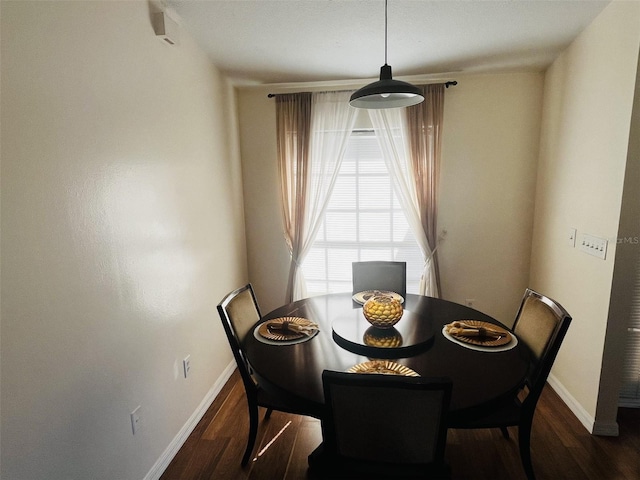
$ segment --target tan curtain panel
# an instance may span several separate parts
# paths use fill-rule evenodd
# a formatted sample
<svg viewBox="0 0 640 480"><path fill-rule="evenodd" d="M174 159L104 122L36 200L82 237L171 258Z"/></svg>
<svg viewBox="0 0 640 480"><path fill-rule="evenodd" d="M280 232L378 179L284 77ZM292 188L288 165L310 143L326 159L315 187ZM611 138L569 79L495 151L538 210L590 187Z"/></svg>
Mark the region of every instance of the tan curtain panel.
<svg viewBox="0 0 640 480"><path fill-rule="evenodd" d="M444 84L421 85L425 101L419 104L405 109L407 119L410 162L413 170L420 217L429 245L433 253L432 261L436 279L437 291L441 293L440 277L436 250L438 237L437 230L438 184L442 146L442 128L444 108Z"/></svg>
<svg viewBox="0 0 640 480"><path fill-rule="evenodd" d="M311 128L311 92L277 95L276 100L277 149L281 194L281 201L285 240L289 249L291 257L291 262L286 293L286 302L291 302L293 297L293 287L298 266L298 256L302 249L307 192L308 178L308 162Z"/></svg>

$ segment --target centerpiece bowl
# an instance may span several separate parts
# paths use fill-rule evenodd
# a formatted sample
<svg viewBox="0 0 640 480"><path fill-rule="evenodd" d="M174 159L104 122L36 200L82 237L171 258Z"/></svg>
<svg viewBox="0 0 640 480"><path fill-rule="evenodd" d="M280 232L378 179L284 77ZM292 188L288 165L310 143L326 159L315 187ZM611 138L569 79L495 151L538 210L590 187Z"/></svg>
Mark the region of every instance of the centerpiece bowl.
<svg viewBox="0 0 640 480"><path fill-rule="evenodd" d="M367 321L376 328L387 329L393 327L401 318L403 314L403 308L401 303L397 300L389 296L381 295L376 295L366 301L363 307L363 314Z"/></svg>

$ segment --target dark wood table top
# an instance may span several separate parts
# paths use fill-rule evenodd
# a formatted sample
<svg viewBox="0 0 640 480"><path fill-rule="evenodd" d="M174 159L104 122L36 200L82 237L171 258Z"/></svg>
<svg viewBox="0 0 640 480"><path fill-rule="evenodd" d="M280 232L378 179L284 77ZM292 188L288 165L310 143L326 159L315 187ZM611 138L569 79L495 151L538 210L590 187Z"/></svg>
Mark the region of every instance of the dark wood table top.
<svg viewBox="0 0 640 480"><path fill-rule="evenodd" d="M373 349L359 341L359 332L351 333L340 326L335 333L332 325L339 325L351 318L356 325L362 313L361 306L353 301L350 293L339 293L303 299L276 309L264 316L261 321L288 316L308 318L319 324L320 332L307 342L290 345L269 345L257 340L251 331L244 340L244 347L249 361L265 389L315 416L320 415L324 401L321 375L323 370L345 371L358 364L374 359L386 358L410 368L423 377L450 377L454 383L449 414L462 414L513 393L520 385L525 376L529 363L529 351L521 341L511 350L488 352L469 349L448 340L442 333L442 326L457 320L480 320L503 326L500 322L478 311L462 305L431 297L408 294L404 306L407 312L396 326L403 339L403 346L395 350ZM366 330L366 324L355 329Z"/></svg>

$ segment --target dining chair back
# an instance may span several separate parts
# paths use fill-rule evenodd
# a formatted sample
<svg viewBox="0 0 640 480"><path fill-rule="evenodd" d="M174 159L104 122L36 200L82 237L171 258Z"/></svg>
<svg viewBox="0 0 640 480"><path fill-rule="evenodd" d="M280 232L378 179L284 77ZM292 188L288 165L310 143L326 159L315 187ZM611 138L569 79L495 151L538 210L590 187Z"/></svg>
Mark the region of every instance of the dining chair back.
<svg viewBox="0 0 640 480"><path fill-rule="evenodd" d="M244 339L251 329L261 318L261 314L255 294L250 283L234 292L224 300L221 304L226 313L230 324L234 333L234 337L240 344Z"/></svg>
<svg viewBox="0 0 640 480"><path fill-rule="evenodd" d="M309 457L310 467L327 471L349 472L361 474L370 479L375 475L400 475L404 478L411 474L431 474L439 477L448 475L449 470L444 460L447 429L445 420L451 396L452 383L449 379L414 377L374 374L356 374L324 370L322 378L325 398L325 415L321 420L323 443Z"/></svg>
<svg viewBox="0 0 640 480"><path fill-rule="evenodd" d="M394 292L406 297L406 262L386 261L365 261L363 262L352 262L352 274L353 294L369 290L384 290Z"/></svg>
<svg viewBox="0 0 640 480"><path fill-rule="evenodd" d="M304 414L293 406L280 399L268 394L261 386L258 381L253 375L253 371L242 347L245 337L251 334L253 326L261 319L261 315L257 299L250 283L227 294L217 307L231 349L244 385L249 411L249 434L246 449L241 461L242 465L246 465L253 450L258 430L258 406L267 408L265 419L270 417L272 410Z"/></svg>
<svg viewBox="0 0 640 480"><path fill-rule="evenodd" d="M509 438L507 427L518 426L519 449L524 470L529 480L535 479L530 451L530 438L533 419L537 403L544 388L550 371L572 320L568 312L557 302L531 289L526 289L517 313L513 328L516 337L528 347L531 359L529 371L519 392L512 397L472 412L467 415L449 420L449 428L500 428L505 438Z"/></svg>
<svg viewBox="0 0 640 480"><path fill-rule="evenodd" d="M513 325L513 330L517 337L527 345L531 353L531 369L526 379L528 388L539 396L543 389L558 352L572 319L566 310L557 302L531 289L526 289Z"/></svg>

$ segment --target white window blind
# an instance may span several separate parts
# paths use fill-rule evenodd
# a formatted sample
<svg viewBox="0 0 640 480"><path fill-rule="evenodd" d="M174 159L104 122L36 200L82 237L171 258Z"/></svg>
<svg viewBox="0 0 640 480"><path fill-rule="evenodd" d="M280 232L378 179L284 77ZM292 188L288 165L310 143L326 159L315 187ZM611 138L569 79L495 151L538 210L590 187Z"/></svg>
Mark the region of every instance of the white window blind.
<svg viewBox="0 0 640 480"><path fill-rule="evenodd" d="M423 257L393 190L391 181L377 140L372 130L360 130L352 132L338 177L321 227L302 267L310 296L351 290L351 264L355 261L382 260L407 261L407 293L418 293Z"/></svg>
<svg viewBox="0 0 640 480"><path fill-rule="evenodd" d="M620 406L640 407L640 255L636 267L636 274L630 319L628 324L627 337L627 342L625 352L625 361L623 369L623 382L620 394Z"/></svg>

